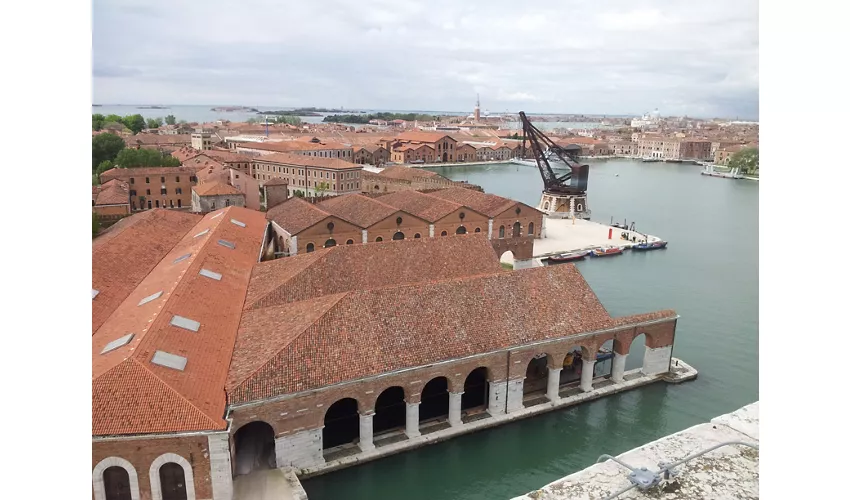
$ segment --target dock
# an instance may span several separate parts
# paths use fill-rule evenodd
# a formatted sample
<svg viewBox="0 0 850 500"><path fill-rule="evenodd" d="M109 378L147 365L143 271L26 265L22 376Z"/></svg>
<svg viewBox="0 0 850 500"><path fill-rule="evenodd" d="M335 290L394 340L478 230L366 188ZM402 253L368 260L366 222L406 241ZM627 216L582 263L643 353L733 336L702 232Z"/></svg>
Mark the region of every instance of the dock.
<svg viewBox="0 0 850 500"><path fill-rule="evenodd" d="M512 500L599 500L603 499L634 500L666 498L700 499L705 498L759 499L759 403L757 401L738 410L657 440L614 457L603 456L607 450L600 450L600 460L583 470L566 476L543 487ZM668 464L672 474L666 475L659 464ZM638 471L632 482L629 467Z"/></svg>

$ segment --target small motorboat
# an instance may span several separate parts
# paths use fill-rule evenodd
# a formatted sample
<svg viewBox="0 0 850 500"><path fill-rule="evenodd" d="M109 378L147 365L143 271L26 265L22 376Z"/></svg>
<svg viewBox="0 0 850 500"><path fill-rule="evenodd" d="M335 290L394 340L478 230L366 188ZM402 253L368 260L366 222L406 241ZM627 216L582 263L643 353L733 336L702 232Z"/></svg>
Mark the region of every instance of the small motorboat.
<svg viewBox="0 0 850 500"><path fill-rule="evenodd" d="M632 247L632 250L641 251L646 251L666 248L668 242L664 241L657 241L653 242L646 242L640 243Z"/></svg>
<svg viewBox="0 0 850 500"><path fill-rule="evenodd" d="M619 247L601 247L591 250L590 256L591 255L595 257L602 257L606 256L619 255L624 251Z"/></svg>
<svg viewBox="0 0 850 500"><path fill-rule="evenodd" d="M552 263L561 263L582 260L587 256L587 252L574 252L570 253L565 253L563 254L550 256L547 260Z"/></svg>

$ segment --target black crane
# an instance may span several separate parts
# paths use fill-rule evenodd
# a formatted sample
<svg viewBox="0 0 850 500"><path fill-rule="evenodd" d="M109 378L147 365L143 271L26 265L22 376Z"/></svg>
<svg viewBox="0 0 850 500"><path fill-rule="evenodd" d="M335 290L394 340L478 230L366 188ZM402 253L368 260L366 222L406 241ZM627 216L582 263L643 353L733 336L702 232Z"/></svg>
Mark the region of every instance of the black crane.
<svg viewBox="0 0 850 500"><path fill-rule="evenodd" d="M563 147L556 144L530 122L524 112L520 110L519 115L523 129L522 157L526 157L526 141L530 143L530 148L534 156L544 183L544 192L578 195L585 194L588 180L589 166L578 163L577 158L580 147L576 146ZM549 162L549 155L555 155L571 169L563 175L557 175L553 170Z"/></svg>

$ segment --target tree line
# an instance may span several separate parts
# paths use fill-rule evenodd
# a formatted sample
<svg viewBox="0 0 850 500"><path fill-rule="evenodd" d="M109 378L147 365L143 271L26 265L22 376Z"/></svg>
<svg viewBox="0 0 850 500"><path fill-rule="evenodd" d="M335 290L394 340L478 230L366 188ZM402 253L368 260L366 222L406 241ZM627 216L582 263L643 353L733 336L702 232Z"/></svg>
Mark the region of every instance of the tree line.
<svg viewBox="0 0 850 500"><path fill-rule="evenodd" d="M123 138L111 133L104 133L92 137L92 166L93 184L99 184L99 178L102 173L112 168L160 167L177 167L182 163L176 158L159 150L140 148L141 149L127 148Z"/></svg>
<svg viewBox="0 0 850 500"><path fill-rule="evenodd" d="M128 115L123 117L116 114L103 115L103 114L96 113L92 115L92 129L98 131L118 125L128 129L136 135L145 129L155 129L161 127L163 124L174 125L178 122L174 115L169 115L164 118L148 118L147 120L140 114Z"/></svg>
<svg viewBox="0 0 850 500"><path fill-rule="evenodd" d="M434 115L410 113L401 113L379 112L372 114L360 114L356 115L350 114L329 115L324 118L322 122L335 123L367 124L372 120L378 120L389 121L398 119L408 121L434 121L440 118Z"/></svg>

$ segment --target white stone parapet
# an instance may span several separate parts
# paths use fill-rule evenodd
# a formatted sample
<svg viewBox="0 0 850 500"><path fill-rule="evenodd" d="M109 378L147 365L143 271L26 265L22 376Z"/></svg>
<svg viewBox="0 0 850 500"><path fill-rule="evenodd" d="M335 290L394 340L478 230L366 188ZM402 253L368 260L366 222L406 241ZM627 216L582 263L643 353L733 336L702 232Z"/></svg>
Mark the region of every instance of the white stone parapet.
<svg viewBox="0 0 850 500"><path fill-rule="evenodd" d="M652 348L646 347L643 362L642 372L647 375L653 375L668 372L672 355L672 345L658 348Z"/></svg>
<svg viewBox="0 0 850 500"><path fill-rule="evenodd" d="M276 466L279 468L290 466L298 468L306 468L324 464L325 462L322 452L323 448L322 428L318 428L303 431L283 436L275 439L275 448Z"/></svg>

